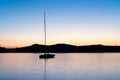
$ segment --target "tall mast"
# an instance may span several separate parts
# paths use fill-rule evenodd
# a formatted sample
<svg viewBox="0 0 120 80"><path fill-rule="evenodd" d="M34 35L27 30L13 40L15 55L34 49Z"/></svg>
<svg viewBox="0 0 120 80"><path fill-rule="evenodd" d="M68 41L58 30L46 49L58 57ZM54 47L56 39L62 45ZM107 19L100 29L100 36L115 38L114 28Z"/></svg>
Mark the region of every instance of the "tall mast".
<svg viewBox="0 0 120 80"><path fill-rule="evenodd" d="M44 41L45 49L45 55L46 53L46 12L44 10L44 37L45 43Z"/></svg>
<svg viewBox="0 0 120 80"><path fill-rule="evenodd" d="M41 58L45 59L46 62L46 59L53 58L54 58L55 55L46 53L49 51L47 51L47 47L46 43L47 45L46 33L47 35L46 30L46 12L44 10L44 21L43 19L44 23L44 46L45 44L44 51L44 55L40 55L39 58ZM46 79L46 78L45 77L45 79Z"/></svg>

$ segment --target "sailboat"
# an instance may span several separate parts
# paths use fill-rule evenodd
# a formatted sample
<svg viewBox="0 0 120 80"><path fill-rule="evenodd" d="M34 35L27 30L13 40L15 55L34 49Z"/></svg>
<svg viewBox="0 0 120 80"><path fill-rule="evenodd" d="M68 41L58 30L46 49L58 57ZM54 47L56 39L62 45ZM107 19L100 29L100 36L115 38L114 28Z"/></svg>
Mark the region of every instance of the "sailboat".
<svg viewBox="0 0 120 80"><path fill-rule="evenodd" d="M47 59L52 58L56 57L54 56L56 55L47 53L46 42L46 12L44 10L44 37L45 43L44 41L45 49L45 53L39 56L39 58Z"/></svg>

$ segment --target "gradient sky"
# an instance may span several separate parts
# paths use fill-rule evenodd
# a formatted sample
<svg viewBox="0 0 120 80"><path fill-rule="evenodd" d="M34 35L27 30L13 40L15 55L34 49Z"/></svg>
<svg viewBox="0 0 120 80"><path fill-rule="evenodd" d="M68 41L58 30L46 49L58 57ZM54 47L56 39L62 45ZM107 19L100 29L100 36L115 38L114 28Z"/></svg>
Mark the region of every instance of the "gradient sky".
<svg viewBox="0 0 120 80"><path fill-rule="evenodd" d="M43 44L44 42L43 18L43 11L45 10L47 13L47 44L49 45L59 43L66 43L76 45L87 45L94 44L115 45L120 45L120 0L0 0L0 46L7 47L19 47L29 45L36 43L39 44Z"/></svg>

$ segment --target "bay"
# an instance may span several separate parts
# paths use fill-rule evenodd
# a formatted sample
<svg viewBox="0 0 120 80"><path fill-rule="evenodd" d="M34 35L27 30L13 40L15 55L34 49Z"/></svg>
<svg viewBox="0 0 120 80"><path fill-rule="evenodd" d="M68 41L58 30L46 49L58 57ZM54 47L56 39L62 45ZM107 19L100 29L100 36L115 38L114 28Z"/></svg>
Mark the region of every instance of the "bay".
<svg viewBox="0 0 120 80"><path fill-rule="evenodd" d="M56 55L54 59L49 59L45 60L43 59L39 59L39 55L42 53L37 54L33 53L0 53L0 80L120 80L120 75L119 77L120 71L120 53L58 53L53 53Z"/></svg>

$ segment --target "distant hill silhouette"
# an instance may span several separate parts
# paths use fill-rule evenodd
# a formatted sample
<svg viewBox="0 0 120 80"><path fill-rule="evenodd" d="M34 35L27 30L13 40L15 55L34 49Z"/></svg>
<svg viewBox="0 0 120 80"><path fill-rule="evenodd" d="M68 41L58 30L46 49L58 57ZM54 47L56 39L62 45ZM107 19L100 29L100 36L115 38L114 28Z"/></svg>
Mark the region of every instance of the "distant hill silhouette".
<svg viewBox="0 0 120 80"><path fill-rule="evenodd" d="M23 47L10 49L5 48L1 47L0 48L0 53L15 52L19 52L24 53L22 52L29 53L42 53L46 51L46 52L55 53L65 53L80 52L120 52L120 46L108 46L97 44L99 45L90 45L82 46L78 46L67 44L61 44L49 45L45 46L45 45L34 44L32 45Z"/></svg>
<svg viewBox="0 0 120 80"><path fill-rule="evenodd" d="M78 47L73 45L67 44L57 44L49 46L48 45L47 51L50 52L76 52Z"/></svg>
<svg viewBox="0 0 120 80"><path fill-rule="evenodd" d="M0 47L0 52L6 52L8 50L6 48Z"/></svg>

